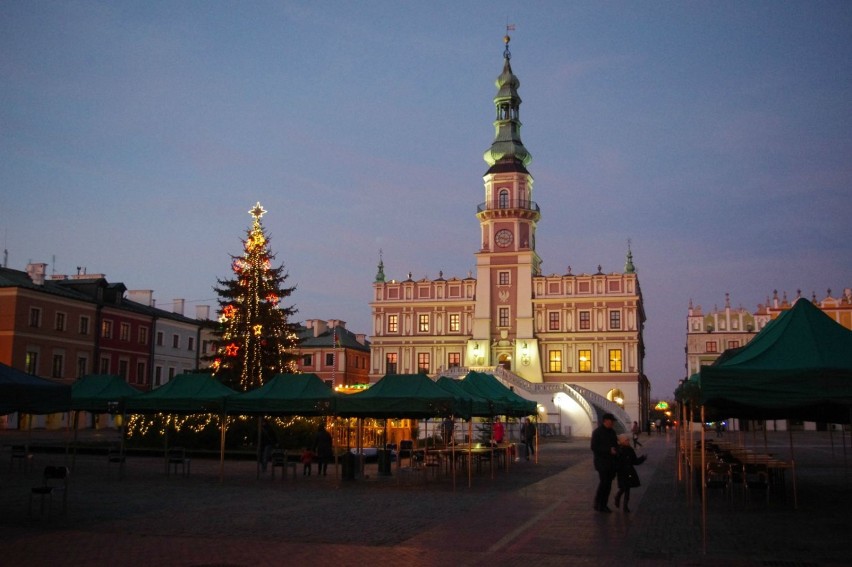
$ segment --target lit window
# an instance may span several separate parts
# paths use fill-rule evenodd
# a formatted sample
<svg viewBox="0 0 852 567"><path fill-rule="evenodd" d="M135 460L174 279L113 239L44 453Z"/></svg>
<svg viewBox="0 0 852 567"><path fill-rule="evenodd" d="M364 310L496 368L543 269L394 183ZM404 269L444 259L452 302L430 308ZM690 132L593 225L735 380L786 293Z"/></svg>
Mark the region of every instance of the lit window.
<svg viewBox="0 0 852 567"><path fill-rule="evenodd" d="M509 327L509 307L500 307L498 313L498 326L503 327Z"/></svg>
<svg viewBox="0 0 852 567"><path fill-rule="evenodd" d="M429 332L429 314L420 314L419 317L419 327L418 325L419 332Z"/></svg>
<svg viewBox="0 0 852 567"><path fill-rule="evenodd" d="M428 373L430 370L430 353L418 353L418 371L421 373Z"/></svg>
<svg viewBox="0 0 852 567"><path fill-rule="evenodd" d="M588 330L591 328L590 321L590 311L579 311L579 320L580 324L579 326L580 330Z"/></svg>
<svg viewBox="0 0 852 567"><path fill-rule="evenodd" d="M101 334L102 338L106 338L108 339L112 338L113 324L112 320L104 320L102 323L102 327Z"/></svg>
<svg viewBox="0 0 852 567"><path fill-rule="evenodd" d="M548 313L549 319L549 330L554 331L558 331L560 328L560 313L557 311L553 311Z"/></svg>
<svg viewBox="0 0 852 567"><path fill-rule="evenodd" d="M622 351L619 349L613 349L609 351L609 372L622 372Z"/></svg>
<svg viewBox="0 0 852 567"><path fill-rule="evenodd" d="M548 358L549 358L549 372L562 372L562 350L550 350Z"/></svg>
<svg viewBox="0 0 852 567"><path fill-rule="evenodd" d="M390 333L398 333L398 315L393 314L387 316L387 331Z"/></svg>
<svg viewBox="0 0 852 567"><path fill-rule="evenodd" d="M397 374L397 353L387 353L386 356L386 374Z"/></svg>
<svg viewBox="0 0 852 567"><path fill-rule="evenodd" d="M461 359L461 353L448 353L448 368L460 367Z"/></svg>
<svg viewBox="0 0 852 567"><path fill-rule="evenodd" d="M611 330L617 330L621 329L621 315L620 311L610 311L609 316L609 326Z"/></svg>
<svg viewBox="0 0 852 567"><path fill-rule="evenodd" d="M737 348L741 345L739 345L739 341L733 340L729 342L728 348Z"/></svg>
<svg viewBox="0 0 852 567"><path fill-rule="evenodd" d="M579 372L591 372L592 367L591 350L579 350Z"/></svg>
<svg viewBox="0 0 852 567"><path fill-rule="evenodd" d="M715 341L707 341L706 344L705 352L711 353L715 353L718 352L717 342Z"/></svg>
<svg viewBox="0 0 852 567"><path fill-rule="evenodd" d="M460 332L460 314L450 314L449 319L449 332Z"/></svg>

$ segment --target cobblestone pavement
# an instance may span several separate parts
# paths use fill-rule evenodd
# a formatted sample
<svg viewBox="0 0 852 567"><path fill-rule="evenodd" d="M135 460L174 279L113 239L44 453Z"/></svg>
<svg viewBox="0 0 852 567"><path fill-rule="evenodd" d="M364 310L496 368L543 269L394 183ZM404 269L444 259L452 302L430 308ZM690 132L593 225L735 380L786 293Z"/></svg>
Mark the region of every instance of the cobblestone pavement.
<svg viewBox="0 0 852 567"><path fill-rule="evenodd" d="M275 565L309 562L316 565L516 565L522 562L536 565L813 566L852 565L846 539L852 526L852 472L846 473L840 436L811 432L794 436L798 483L798 508L794 510L790 474L786 489L771 493L768 501L746 502L741 495L711 494L708 500L706 540L703 536L699 497L687 495L686 482L677 482L673 437L642 437L648 461L638 469L644 485L633 492L630 513L596 513L590 508L596 481L587 439L541 444L538 463L522 460L492 474L487 466L468 483L466 476L438 476L394 468L392 476L379 476L375 465L367 465L364 478L343 482L334 475L288 478L257 477L254 462L226 461L222 480L218 460L193 459L189 476L165 475L162 458L129 456L124 479L119 479L117 465L108 466L105 455L77 455L69 489L67 515L60 514L61 499L54 500L52 514L39 515L38 498L31 517L28 512L30 487L37 485L44 465L65 463L65 453L35 453L32 471L0 462L0 560L7 565L86 565L91 564L216 566ZM767 450L789 459L787 434L769 434ZM0 432L4 459L17 439Z"/></svg>

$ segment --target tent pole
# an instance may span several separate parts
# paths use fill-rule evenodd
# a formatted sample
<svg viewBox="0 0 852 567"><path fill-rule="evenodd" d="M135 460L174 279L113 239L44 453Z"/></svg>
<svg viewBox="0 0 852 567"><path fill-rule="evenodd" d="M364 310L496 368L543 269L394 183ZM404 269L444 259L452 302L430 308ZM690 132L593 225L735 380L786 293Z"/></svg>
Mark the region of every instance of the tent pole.
<svg viewBox="0 0 852 567"><path fill-rule="evenodd" d="M256 468L256 480L259 480L260 476L262 455L263 448L262 447L262 421L265 416L259 415L257 423L257 440L256 445L257 449Z"/></svg>
<svg viewBox="0 0 852 567"><path fill-rule="evenodd" d="M705 476L705 430L704 425L705 419L705 409L703 405L701 407L701 478L702 510L702 554L706 555L707 543L707 513L706 509L707 503Z"/></svg>
<svg viewBox="0 0 852 567"><path fill-rule="evenodd" d="M74 429L73 445L73 449L71 463L71 467L72 471L75 468L77 451L78 435L78 426L79 410L75 410L74 413L73 425Z"/></svg>
<svg viewBox="0 0 852 567"><path fill-rule="evenodd" d="M468 488L472 488L472 457L473 437L472 435L473 431L473 427L472 416L469 422L468 445Z"/></svg>
<svg viewBox="0 0 852 567"><path fill-rule="evenodd" d="M227 414L223 411L220 415L220 483L222 483L224 479L224 464L225 444L227 424Z"/></svg>
<svg viewBox="0 0 852 567"><path fill-rule="evenodd" d="M797 483L795 461L793 449L793 442L792 429L790 426L790 421L788 418L787 422L787 426L789 437L791 464L791 466L793 481L794 509L798 509L797 492Z"/></svg>

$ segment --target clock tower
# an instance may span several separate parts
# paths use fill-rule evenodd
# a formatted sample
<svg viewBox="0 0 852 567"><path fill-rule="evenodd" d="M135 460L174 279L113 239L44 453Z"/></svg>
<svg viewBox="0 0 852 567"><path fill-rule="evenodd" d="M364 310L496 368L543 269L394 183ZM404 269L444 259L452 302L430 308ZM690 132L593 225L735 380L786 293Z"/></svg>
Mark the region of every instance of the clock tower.
<svg viewBox="0 0 852 567"><path fill-rule="evenodd" d="M502 365L530 381L540 383L543 379L539 362L535 360L538 346L534 333L534 318L532 298L532 277L540 274L540 259L535 249L535 232L541 209L532 199L533 179L527 168L532 158L521 141L519 109L522 100L518 94L519 80L513 73L510 62L509 35L504 38L505 45L503 69L496 81L497 93L494 99L496 113L494 141L483 156L489 167L484 176L485 201L478 206L477 215L481 227L480 249L477 255L477 290L472 329L472 347L467 352L477 352L470 364L474 366Z"/></svg>

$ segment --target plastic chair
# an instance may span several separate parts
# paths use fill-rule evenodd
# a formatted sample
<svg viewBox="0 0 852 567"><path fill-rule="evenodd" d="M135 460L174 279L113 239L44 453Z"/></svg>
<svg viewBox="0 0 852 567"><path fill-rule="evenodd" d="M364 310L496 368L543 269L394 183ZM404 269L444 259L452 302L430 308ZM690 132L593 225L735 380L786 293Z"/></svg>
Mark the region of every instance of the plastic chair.
<svg viewBox="0 0 852 567"><path fill-rule="evenodd" d="M759 464L744 464L744 488L746 493L746 497L750 500L755 493L761 493L768 503L770 483L767 465Z"/></svg>
<svg viewBox="0 0 852 567"><path fill-rule="evenodd" d="M729 464L720 462L711 462L706 464L705 473L705 487L709 490L722 489L729 497L731 494L732 479L731 476L731 468Z"/></svg>
<svg viewBox="0 0 852 567"><path fill-rule="evenodd" d="M179 466L184 477L190 474L191 459L187 457L185 448L181 447L173 447L168 450L166 457L166 471L167 475L171 474L173 468L176 475L178 471Z"/></svg>
<svg viewBox="0 0 852 567"><path fill-rule="evenodd" d="M270 455L271 477L274 481L276 467L281 468L282 480L286 479L288 468L292 470L292 475L295 480L297 477L296 469L298 464L294 461L288 461L287 453L280 449L274 449Z"/></svg>
<svg viewBox="0 0 852 567"><path fill-rule="evenodd" d="M32 516L32 503L35 496L40 496L40 515L44 516L44 501L47 496L49 499L48 515L52 510L52 502L54 493L58 492L62 492L62 512L64 516L67 510L68 479L70 472L67 466L52 466L50 465L45 467L41 485L36 487L32 487L30 492L29 507L29 515Z"/></svg>

